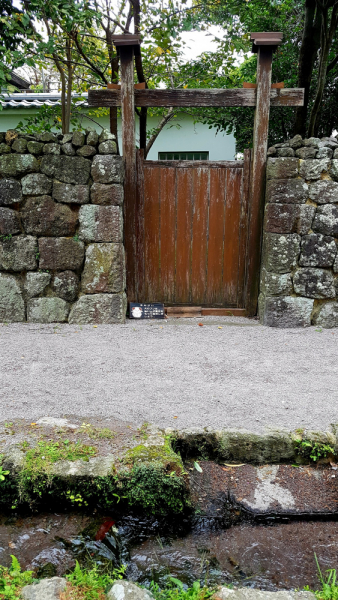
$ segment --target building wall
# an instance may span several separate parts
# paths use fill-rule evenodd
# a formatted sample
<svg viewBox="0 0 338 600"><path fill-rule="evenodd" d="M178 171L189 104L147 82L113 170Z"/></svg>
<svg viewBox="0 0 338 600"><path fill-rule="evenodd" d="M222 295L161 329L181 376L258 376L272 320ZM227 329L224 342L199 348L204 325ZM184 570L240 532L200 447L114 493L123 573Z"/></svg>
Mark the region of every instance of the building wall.
<svg viewBox="0 0 338 600"><path fill-rule="evenodd" d="M162 130L148 155L148 160L158 160L158 152L173 151L209 151L209 160L234 160L235 154L235 139L233 135L226 135L222 133L216 134L216 128L209 129L209 125L204 125L200 123L194 124L193 117L181 114ZM25 108L27 109L16 108L10 109L7 108L0 112L0 131L6 131L9 129L15 129L20 121L24 122L24 118L36 114L38 109ZM101 126L105 128L109 128L109 116L104 116L96 119ZM158 125L158 119L151 116L148 120L148 127L150 131ZM90 121L86 119L82 122L84 127L94 127L99 133L102 129ZM119 134L119 142L121 148L121 134ZM121 120L118 126L121 133ZM138 139L138 132L136 127L136 136Z"/></svg>

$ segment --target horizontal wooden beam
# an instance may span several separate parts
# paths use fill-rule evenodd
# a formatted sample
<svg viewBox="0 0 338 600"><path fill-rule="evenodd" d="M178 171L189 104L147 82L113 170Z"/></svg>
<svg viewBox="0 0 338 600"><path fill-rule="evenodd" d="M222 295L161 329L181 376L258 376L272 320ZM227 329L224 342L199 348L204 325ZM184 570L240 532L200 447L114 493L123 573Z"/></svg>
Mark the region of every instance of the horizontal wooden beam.
<svg viewBox="0 0 338 600"><path fill-rule="evenodd" d="M257 90L248 88L238 89L154 89L156 90L147 89L143 90L135 89L135 106L140 107L206 107L255 106ZM297 88L271 89L270 96L271 106L303 106L304 100L304 89ZM112 89L105 89L101 90L89 90L88 97L88 105L94 107L108 107L121 105L121 94L120 90Z"/></svg>
<svg viewBox="0 0 338 600"><path fill-rule="evenodd" d="M192 161L188 160L159 160L155 161L145 160L144 163L144 168L172 167L176 169L179 168L202 168L204 167L209 169L212 168L243 168L244 164L243 160L223 161L195 160Z"/></svg>

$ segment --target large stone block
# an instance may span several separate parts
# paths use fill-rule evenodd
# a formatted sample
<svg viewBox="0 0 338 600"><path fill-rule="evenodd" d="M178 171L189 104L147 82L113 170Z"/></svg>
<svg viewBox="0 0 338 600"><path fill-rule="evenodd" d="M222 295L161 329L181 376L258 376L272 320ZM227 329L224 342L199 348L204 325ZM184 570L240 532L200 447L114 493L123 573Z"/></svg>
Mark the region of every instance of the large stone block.
<svg viewBox="0 0 338 600"><path fill-rule="evenodd" d="M0 273L0 322L20 322L25 321L25 308L23 296L17 278L12 275Z"/></svg>
<svg viewBox="0 0 338 600"><path fill-rule="evenodd" d="M304 147L297 149L295 153L297 157L298 157L304 160L305 159L311 159L315 158L317 153L317 149L313 147ZM327 157L322 157L325 158Z"/></svg>
<svg viewBox="0 0 338 600"><path fill-rule="evenodd" d="M333 155L333 149L326 147L320 147L317 152L316 157L318 159L324 159L326 158L331 159Z"/></svg>
<svg viewBox="0 0 338 600"><path fill-rule="evenodd" d="M91 172L94 182L107 184L114 183L123 183L124 171L124 167L123 158L118 156L110 155L96 155L93 159L92 165Z"/></svg>
<svg viewBox="0 0 338 600"><path fill-rule="evenodd" d="M54 279L52 285L53 289L57 296L69 302L73 302L77 297L79 289L79 279L77 275L72 271L67 270L59 273L55 274Z"/></svg>
<svg viewBox="0 0 338 600"><path fill-rule="evenodd" d="M296 271L293 278L294 289L297 294L310 298L322 299L327 298L335 298L335 293L334 278L330 271L318 268L312 268L302 268Z"/></svg>
<svg viewBox="0 0 338 600"><path fill-rule="evenodd" d="M27 141L24 139L16 138L18 139L15 139L12 145L12 151L13 151L17 153L25 153L27 150Z"/></svg>
<svg viewBox="0 0 338 600"><path fill-rule="evenodd" d="M306 202L308 195L308 185L303 181L299 179L274 179L267 181L266 196L266 202L282 204L303 204Z"/></svg>
<svg viewBox="0 0 338 600"><path fill-rule="evenodd" d="M293 293L293 289L292 281L291 277L291 273L286 273L282 274L269 272L263 267L261 275L261 279L260 292L266 296L287 296Z"/></svg>
<svg viewBox="0 0 338 600"><path fill-rule="evenodd" d="M327 235L331 236L338 237L338 205L327 204L326 205L318 207L313 221L312 227L313 231Z"/></svg>
<svg viewBox="0 0 338 600"><path fill-rule="evenodd" d="M35 270L37 267L37 251L38 253L37 240L35 237L23 235L19 235L8 240L3 240L0 244L0 270L11 271Z"/></svg>
<svg viewBox="0 0 338 600"><path fill-rule="evenodd" d="M2 179L0 182L0 206L8 206L22 201L22 192L20 182L15 180L7 179Z"/></svg>
<svg viewBox="0 0 338 600"><path fill-rule="evenodd" d="M34 155L39 155L43 152L42 151L44 144L39 142L33 141L29 141L27 145L27 148L28 152Z"/></svg>
<svg viewBox="0 0 338 600"><path fill-rule="evenodd" d="M99 205L123 205L123 185L119 184L106 184L94 183L91 188L91 203Z"/></svg>
<svg viewBox="0 0 338 600"><path fill-rule="evenodd" d="M30 272L26 274L25 287L27 298L31 298L39 295L43 293L45 289L49 284L52 276L48 273L40 272Z"/></svg>
<svg viewBox="0 0 338 600"><path fill-rule="evenodd" d="M0 156L0 175L3 177L17 177L32 172L38 171L39 167L39 163L33 155L29 154L11 154Z"/></svg>
<svg viewBox="0 0 338 600"><path fill-rule="evenodd" d="M41 196L28 198L22 210L22 220L26 233L37 235L56 236L70 236L75 234L78 217L78 209L72 209L68 206L54 202L50 196Z"/></svg>
<svg viewBox="0 0 338 600"><path fill-rule="evenodd" d="M266 174L268 179L283 179L294 178L298 176L298 172L299 158L284 158L269 158L267 164L267 170Z"/></svg>
<svg viewBox="0 0 338 600"><path fill-rule="evenodd" d="M125 319L127 303L126 295L123 293L118 294L103 294L87 295L80 297L78 301L72 307L69 317L69 323L74 324L103 324L124 323Z"/></svg>
<svg viewBox="0 0 338 600"><path fill-rule="evenodd" d="M84 257L84 246L83 242L74 240L70 238L47 238L39 238L39 250L40 256L39 265L41 269L56 270L76 270L82 267Z"/></svg>
<svg viewBox="0 0 338 600"><path fill-rule="evenodd" d="M315 159L313 160L307 160L301 161L300 168L300 176L307 180L320 179L322 173L328 172L330 165L330 159L321 159L319 160Z"/></svg>
<svg viewBox="0 0 338 600"><path fill-rule="evenodd" d="M315 312L313 318L313 324L325 328L333 328L338 327L338 302L334 301L335 302L326 302L319 307Z"/></svg>
<svg viewBox="0 0 338 600"><path fill-rule="evenodd" d="M122 242L122 212L119 206L105 206L87 205L80 208L79 217L79 237L86 242Z"/></svg>
<svg viewBox="0 0 338 600"><path fill-rule="evenodd" d="M53 198L59 202L66 203L85 204L89 202L89 186L85 185L74 185L53 181Z"/></svg>
<svg viewBox="0 0 338 600"><path fill-rule="evenodd" d="M96 154L96 150L93 146L87 145L85 145L77 150L76 153L79 156L87 157L87 158L91 157Z"/></svg>
<svg viewBox="0 0 338 600"><path fill-rule="evenodd" d="M271 233L264 233L263 252L263 264L267 271L278 273L288 273L296 266L298 257L300 250L300 236L296 234L283 235Z"/></svg>
<svg viewBox="0 0 338 600"><path fill-rule="evenodd" d="M91 146L96 146L98 142L98 137L99 137L96 131L89 131L89 134L88 132L86 143Z"/></svg>
<svg viewBox="0 0 338 600"><path fill-rule="evenodd" d="M334 238L320 234L313 233L308 235L303 235L301 242L301 252L299 260L300 266L323 267L330 267L333 265L337 252L336 244Z"/></svg>
<svg viewBox="0 0 338 600"><path fill-rule="evenodd" d="M91 161L82 157L62 156L44 156L42 159L40 168L43 173L50 177L52 177L61 182L73 184L87 184L90 176ZM64 144L63 149L64 151L65 146Z"/></svg>
<svg viewBox="0 0 338 600"><path fill-rule="evenodd" d="M60 298L52 297L46 297L42 298L34 298L27 301L27 322L40 323L66 322L69 314L70 306L68 303Z"/></svg>
<svg viewBox="0 0 338 600"><path fill-rule="evenodd" d="M65 143L65 144L61 146L61 149L62 153L68 156L75 156L76 152L75 149L71 143Z"/></svg>
<svg viewBox="0 0 338 600"><path fill-rule="evenodd" d="M338 203L338 183L328 180L320 180L310 185L309 192L309 198L319 204Z"/></svg>
<svg viewBox="0 0 338 600"><path fill-rule="evenodd" d="M9 154L11 153L11 149L10 146L5 143L0 143L0 155L5 154Z"/></svg>
<svg viewBox="0 0 338 600"><path fill-rule="evenodd" d="M0 207L0 235L12 235L21 232L19 216L17 212L11 209L3 207Z"/></svg>
<svg viewBox="0 0 338 600"><path fill-rule="evenodd" d="M280 233L295 233L304 234L308 232L311 227L312 222L315 212L315 207L310 205L277 204L268 203L266 207L265 215L264 228L265 232Z"/></svg>
<svg viewBox="0 0 338 600"><path fill-rule="evenodd" d="M88 294L101 293L115 293L124 291L125 285L125 271L124 250L122 244L104 243L90 244L86 251L86 258L81 280L81 287L82 291Z"/></svg>
<svg viewBox="0 0 338 600"><path fill-rule="evenodd" d="M331 177L336 181L338 181L338 159L336 158L334 158L331 162L330 173Z"/></svg>
<svg viewBox="0 0 338 600"><path fill-rule="evenodd" d="M259 302L260 310L260 319L262 324L270 327L285 328L306 327L311 325L311 317L314 301L307 298L302 298L289 296L279 297L265 297L261 297Z"/></svg>
<svg viewBox="0 0 338 600"><path fill-rule="evenodd" d="M60 146L58 143L48 143L43 145L43 153L49 155L60 155L61 151Z"/></svg>
<svg viewBox="0 0 338 600"><path fill-rule="evenodd" d="M41 195L50 194L52 189L52 182L46 175L39 173L34 173L26 176L22 178L21 182L23 195L27 195L36 196Z"/></svg>
<svg viewBox="0 0 338 600"><path fill-rule="evenodd" d="M103 155L116 154L117 152L117 146L116 141L112 140L107 140L107 141L100 143L98 149L100 154Z"/></svg>
<svg viewBox="0 0 338 600"><path fill-rule="evenodd" d="M80 147L84 145L85 143L85 135L83 132L79 131L75 131L73 134L72 139L72 144L77 147Z"/></svg>

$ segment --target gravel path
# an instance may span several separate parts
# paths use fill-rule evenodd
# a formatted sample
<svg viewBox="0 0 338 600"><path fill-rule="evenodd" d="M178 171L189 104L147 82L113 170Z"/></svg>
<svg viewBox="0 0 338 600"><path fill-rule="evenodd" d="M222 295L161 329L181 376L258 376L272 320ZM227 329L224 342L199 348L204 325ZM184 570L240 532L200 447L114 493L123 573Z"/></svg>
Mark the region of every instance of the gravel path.
<svg viewBox="0 0 338 600"><path fill-rule="evenodd" d="M110 416L138 424L145 422L178 428L193 426L213 426L219 428L241 427L260 432L267 426L285 427L289 429L300 427L323 429L338 421L338 330L322 330L318 328L278 330L260 326L256 320L206 317L202 319L170 319L166 321L130 321L124 326L85 326L20 324L0 325L0 420L23 418L35 420L43 416Z"/></svg>

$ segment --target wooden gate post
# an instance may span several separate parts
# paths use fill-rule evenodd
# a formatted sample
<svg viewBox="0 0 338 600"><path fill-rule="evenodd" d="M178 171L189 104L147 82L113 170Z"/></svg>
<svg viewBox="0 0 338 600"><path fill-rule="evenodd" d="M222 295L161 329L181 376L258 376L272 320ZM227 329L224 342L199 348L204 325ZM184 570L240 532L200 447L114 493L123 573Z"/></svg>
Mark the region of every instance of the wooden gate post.
<svg viewBox="0 0 338 600"><path fill-rule="evenodd" d="M282 41L282 33L252 33L251 38L253 42L253 52L257 52L257 91L253 138L253 153L251 173L250 212L249 229L247 253L247 276L246 307L248 316L255 316L257 309L261 252L262 229L264 210L266 169L269 122L271 83L272 55L276 48Z"/></svg>

